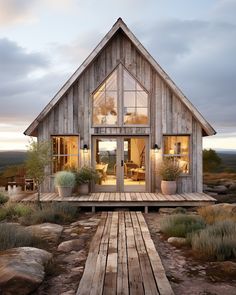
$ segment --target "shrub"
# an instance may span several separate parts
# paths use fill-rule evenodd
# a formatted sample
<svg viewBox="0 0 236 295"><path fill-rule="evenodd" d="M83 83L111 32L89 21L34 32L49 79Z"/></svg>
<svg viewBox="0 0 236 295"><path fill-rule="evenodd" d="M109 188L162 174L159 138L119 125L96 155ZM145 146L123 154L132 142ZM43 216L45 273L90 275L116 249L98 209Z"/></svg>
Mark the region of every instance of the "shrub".
<svg viewBox="0 0 236 295"><path fill-rule="evenodd" d="M236 217L235 212L229 210L231 205L228 205L228 208L227 208L223 206L208 206L200 208L198 210L199 215L201 215L207 224L212 224L219 221L230 220L235 221L236 223Z"/></svg>
<svg viewBox="0 0 236 295"><path fill-rule="evenodd" d="M192 215L181 214L177 214L175 215L166 216L162 219L161 224L161 231L168 236L181 237L187 237L188 235L205 227L205 224L202 218L198 216Z"/></svg>
<svg viewBox="0 0 236 295"><path fill-rule="evenodd" d="M99 175L97 171L93 168L91 167L83 166L79 171L75 173L76 177L76 183L79 184L88 183L92 181L96 181L95 182L99 180Z"/></svg>
<svg viewBox="0 0 236 295"><path fill-rule="evenodd" d="M9 197L8 196L1 192L0 193L0 205L2 205L6 203L7 201L8 203Z"/></svg>
<svg viewBox="0 0 236 295"><path fill-rule="evenodd" d="M212 225L209 225L204 229L192 235L191 240L192 249L198 253L198 255L211 259L226 260L232 258L236 258L236 223L228 220L229 221L224 221L218 222Z"/></svg>
<svg viewBox="0 0 236 295"><path fill-rule="evenodd" d="M6 219L10 220L14 220L18 218L18 217L22 217L31 214L33 210L33 208L32 206L16 203L14 203L10 202L12 203L7 203L3 206L0 209L0 221Z"/></svg>
<svg viewBox="0 0 236 295"><path fill-rule="evenodd" d="M69 204L63 203L58 203L42 208L42 210L33 211L30 215L26 216L21 219L21 223L25 225L38 224L46 222L54 223L58 223L60 224L66 222L70 222L74 220L77 214L77 208Z"/></svg>
<svg viewBox="0 0 236 295"><path fill-rule="evenodd" d="M74 173L67 171L59 171L61 172L57 172L55 178L55 186L68 187L74 187L75 183L75 177Z"/></svg>
<svg viewBox="0 0 236 295"><path fill-rule="evenodd" d="M187 210L185 208L181 207L176 207L172 212L171 214L186 214Z"/></svg>
<svg viewBox="0 0 236 295"><path fill-rule="evenodd" d="M182 171L177 163L172 159L165 159L160 166L159 170L159 174L162 178L162 180L167 181L175 181L179 176L182 172Z"/></svg>
<svg viewBox="0 0 236 295"><path fill-rule="evenodd" d="M36 237L31 233L17 225L4 223L0 223L0 251L16 247L31 246L37 246L37 247L41 244L41 240L40 239Z"/></svg>

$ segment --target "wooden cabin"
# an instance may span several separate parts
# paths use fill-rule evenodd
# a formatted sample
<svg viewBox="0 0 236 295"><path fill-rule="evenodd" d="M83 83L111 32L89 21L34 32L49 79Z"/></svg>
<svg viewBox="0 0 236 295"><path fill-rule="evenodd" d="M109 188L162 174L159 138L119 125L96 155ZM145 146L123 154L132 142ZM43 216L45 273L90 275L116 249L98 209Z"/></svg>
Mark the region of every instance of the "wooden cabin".
<svg viewBox="0 0 236 295"><path fill-rule="evenodd" d="M160 178L158 174L158 168L163 158L172 158L178 162L182 169L182 173L178 181L178 192L202 192L202 137L216 134L214 130L148 52L128 28L120 17L111 29L92 52L27 129L24 134L37 137L38 141L51 141L53 148L53 163L48 169L49 176L43 186L43 192L54 192L53 182L55 172L71 167L76 168L91 164L100 174L100 181L91 189L95 192L129 192L158 192L160 188Z"/></svg>

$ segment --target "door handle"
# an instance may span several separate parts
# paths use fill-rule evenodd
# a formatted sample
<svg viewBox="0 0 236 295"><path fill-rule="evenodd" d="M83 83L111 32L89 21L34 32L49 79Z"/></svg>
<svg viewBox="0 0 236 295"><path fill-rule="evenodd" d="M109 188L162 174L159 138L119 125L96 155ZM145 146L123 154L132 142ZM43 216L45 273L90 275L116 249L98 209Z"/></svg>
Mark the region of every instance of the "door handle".
<svg viewBox="0 0 236 295"><path fill-rule="evenodd" d="M124 165L124 161L122 159L121 161L121 167L125 166Z"/></svg>

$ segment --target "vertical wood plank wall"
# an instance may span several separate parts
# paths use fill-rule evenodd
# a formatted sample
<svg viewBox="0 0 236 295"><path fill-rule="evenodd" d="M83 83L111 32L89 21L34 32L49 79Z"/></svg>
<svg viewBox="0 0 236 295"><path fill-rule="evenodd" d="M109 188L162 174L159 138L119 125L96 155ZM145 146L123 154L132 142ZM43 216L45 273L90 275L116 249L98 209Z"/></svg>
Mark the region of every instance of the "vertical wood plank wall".
<svg viewBox="0 0 236 295"><path fill-rule="evenodd" d="M202 192L202 129L199 123L195 119L187 108L171 91L145 58L140 54L138 50L123 33L119 31L110 41L93 62L89 65L78 79L39 125L38 130L38 140L50 140L51 135L60 134L80 134L80 148L87 144L91 147L92 134L97 135L99 134L108 135L132 134L149 135L151 148L156 143L162 147L162 139L164 134L185 134L190 135L190 141L191 145L190 150L191 172L189 176L181 177L178 182L178 192ZM91 122L92 106L91 94L103 81L121 62L149 92L150 116L150 127L136 127L96 128L92 128ZM151 183L149 191L157 191L160 186L160 180L157 173L158 165L162 159L161 154L161 149L159 157L150 152ZM43 186L43 191L53 191L53 177L48 177ZM80 165L83 165L83 158L80 156Z"/></svg>

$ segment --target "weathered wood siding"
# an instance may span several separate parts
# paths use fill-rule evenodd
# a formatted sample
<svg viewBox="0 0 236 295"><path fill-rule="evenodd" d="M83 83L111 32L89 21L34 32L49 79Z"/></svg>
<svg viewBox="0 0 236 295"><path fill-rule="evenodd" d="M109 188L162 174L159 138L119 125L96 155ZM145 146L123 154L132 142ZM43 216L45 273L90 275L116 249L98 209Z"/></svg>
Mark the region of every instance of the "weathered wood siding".
<svg viewBox="0 0 236 295"><path fill-rule="evenodd" d="M91 148L92 140L92 135L96 135L100 134L105 135L133 135L131 134L149 135L149 142L151 147L156 143L161 146L163 135L168 134L185 134L190 135L191 166L190 164L191 174L188 176L181 177L178 182L178 192L202 192L202 129L199 123L194 119L192 114L182 102L171 91L164 81L126 36L120 30L118 32L96 58L84 71L78 79L70 88L67 93L63 96L46 117L39 125L38 130L38 140L49 140L52 134L79 134L80 138L80 148L87 143ZM92 119L92 103L91 94L121 62L130 72L146 89L149 93L150 117L150 127L124 127L124 126L109 128L110 127L95 128L91 125ZM158 166L162 157L154 155L150 152L150 159L151 177L149 190L154 191L159 190L160 184L160 180L157 173ZM53 189L51 178L45 181L43 191L49 191ZM83 160L81 156L81 165L83 164Z"/></svg>

